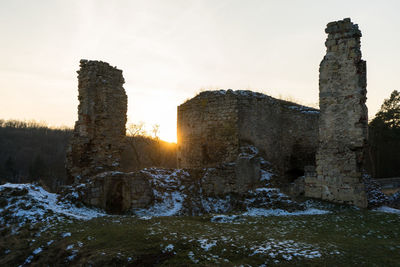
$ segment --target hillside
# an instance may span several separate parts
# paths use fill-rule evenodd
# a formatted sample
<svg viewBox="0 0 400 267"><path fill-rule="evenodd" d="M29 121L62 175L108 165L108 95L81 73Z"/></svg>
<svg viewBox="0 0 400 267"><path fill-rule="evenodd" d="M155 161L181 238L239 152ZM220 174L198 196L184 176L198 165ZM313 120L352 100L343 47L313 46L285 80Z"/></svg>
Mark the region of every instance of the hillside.
<svg viewBox="0 0 400 267"><path fill-rule="evenodd" d="M353 264L395 266L400 260L400 231L398 227L400 210L383 207L373 210L362 210L352 207L309 201L305 202L306 210L301 212L287 212L277 209L255 209L249 208L241 212L216 212L196 217L176 216L176 207L165 207L157 212L153 211L140 215L136 214L121 216L107 215L102 211L79 207L69 201L61 201L58 195L49 193L35 185L17 185L5 184L0 187L0 235L0 266L41 266L51 262L53 266L64 266L68 265L81 266L169 266L173 265L234 266L303 265L311 266Z"/></svg>

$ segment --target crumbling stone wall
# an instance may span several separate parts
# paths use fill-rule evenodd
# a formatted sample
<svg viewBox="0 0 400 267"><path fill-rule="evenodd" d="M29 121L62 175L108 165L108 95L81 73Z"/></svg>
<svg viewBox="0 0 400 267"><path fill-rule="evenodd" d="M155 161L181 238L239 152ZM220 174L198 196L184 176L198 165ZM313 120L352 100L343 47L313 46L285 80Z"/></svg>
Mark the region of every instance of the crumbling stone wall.
<svg viewBox="0 0 400 267"><path fill-rule="evenodd" d="M121 70L111 66L107 63L99 61L95 61L81 60L78 75L79 84L78 86L79 94L78 119L75 124L74 132L67 150L66 166L70 182L75 182L81 178L86 178L107 171L111 171L117 169L120 163L121 153L126 130L127 97L123 87L124 81Z"/></svg>
<svg viewBox="0 0 400 267"><path fill-rule="evenodd" d="M261 168L260 159L257 154L240 153L234 163L229 163L221 164L215 167L209 168L197 168L203 171L203 174L201 178L201 190L205 196L214 196L223 197L230 194L243 195L247 193L248 191L264 185L260 180L261 176Z"/></svg>
<svg viewBox="0 0 400 267"><path fill-rule="evenodd" d="M122 71L104 62L96 61L81 60L78 78L79 82L78 88L79 92L78 120L76 122L73 134L67 152L66 165L70 180L77 192L82 192L82 203L104 209L110 213L120 213L127 212L133 208L143 208L153 201L154 196L148 180L142 173L136 172L128 173L120 172L120 159L125 141L126 127L127 97L123 87L124 81Z"/></svg>
<svg viewBox="0 0 400 267"><path fill-rule="evenodd" d="M318 122L319 111L289 102L276 99L263 94L246 91L220 90L203 92L197 96L178 107L178 159L179 167L184 168L202 167L206 166L212 167L222 163L236 162L240 146L253 145L259 149L262 156L276 167L282 176L301 176L305 165L315 164L315 153L317 148Z"/></svg>
<svg viewBox="0 0 400 267"><path fill-rule="evenodd" d="M177 131L178 135L178 167L183 168L188 168L214 166L219 163L236 161L239 145L238 130L238 115L237 98L233 93L227 92L202 92L196 97L184 103L178 107Z"/></svg>
<svg viewBox="0 0 400 267"><path fill-rule="evenodd" d="M239 135L240 145L242 146L248 143L258 148L265 159L272 163L281 176L287 178L290 182L296 178L303 175L304 166L315 163L315 155L317 147L319 110L299 105L286 101L275 99L266 95L257 93L241 92L238 97Z"/></svg>
<svg viewBox="0 0 400 267"><path fill-rule="evenodd" d="M305 180L305 196L320 198L331 201L352 204L366 208L367 202L364 185L362 181L363 153L367 139L367 108L365 104L366 100L366 62L361 59L360 41L361 33L357 25L352 23L349 18L341 21L329 23L325 31L328 35L326 42L327 52L320 65L320 78L319 82L320 98L319 146L316 158L316 173L309 173Z"/></svg>

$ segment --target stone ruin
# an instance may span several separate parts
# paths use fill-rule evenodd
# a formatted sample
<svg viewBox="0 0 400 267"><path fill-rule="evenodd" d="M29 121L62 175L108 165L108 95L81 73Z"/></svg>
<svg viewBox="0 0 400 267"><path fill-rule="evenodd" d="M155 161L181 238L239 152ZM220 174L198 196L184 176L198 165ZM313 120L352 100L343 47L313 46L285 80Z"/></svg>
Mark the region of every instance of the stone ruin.
<svg viewBox="0 0 400 267"><path fill-rule="evenodd" d="M78 109L78 119L75 124L74 132L67 151L66 166L70 182L77 182L86 177L90 177L103 172L116 170L120 164L121 154L123 147L126 130L125 126L127 119L126 115L127 109L127 96L123 87L124 81L121 70L111 66L107 63L99 61L95 61L81 60L78 75L79 104Z"/></svg>
<svg viewBox="0 0 400 267"><path fill-rule="evenodd" d="M117 214L136 208L146 208L156 199L154 186L159 188L158 173L170 173L175 176L181 172L180 187L188 189L185 196L192 196L191 202L209 197L233 195L244 196L257 187L269 168L273 167L280 178L287 184L300 176L305 175L303 187L306 196L365 207L367 203L364 185L362 181L363 153L367 138L366 79L366 62L361 60L360 43L361 34L357 25L347 20L329 23L326 30L329 35L326 42L327 53L320 65L320 111L286 101L275 99L264 94L247 91L224 90L203 92L178 107L178 168L187 168L183 171L144 170L128 173L120 172L121 151L124 144L127 103L127 97L122 86L124 82L121 71L103 62L82 60L79 75L79 96L78 119L67 153L66 168L75 188L83 187L83 202ZM259 190L258 193L267 194L267 199L275 199L280 193L276 191L276 196L268 195L271 190Z"/></svg>
<svg viewBox="0 0 400 267"><path fill-rule="evenodd" d="M335 202L353 204L360 207L367 207L367 199L364 184L362 180L364 149L367 143L368 115L366 104L366 62L361 59L360 41L361 33L357 24L353 24L348 18L341 21L329 23L325 31L328 35L326 42L327 52L320 65L319 87L320 94L319 144L316 159L316 169L308 167L305 183L305 196L319 198Z"/></svg>
<svg viewBox="0 0 400 267"><path fill-rule="evenodd" d="M75 124L74 132L67 150L66 167L70 183L85 184L85 197L81 200L87 204L100 207L110 212L115 213L126 211L133 205L139 207L146 206L151 199L151 191L146 182L140 177L135 177L135 173L125 173L119 172L121 155L125 142L127 114L127 96L123 87L124 81L122 71L104 62L96 61L81 60L78 75L79 104L78 109L78 119Z"/></svg>
<svg viewBox="0 0 400 267"><path fill-rule="evenodd" d="M240 148L250 145L257 148L262 157L273 165L280 176L291 182L296 178L303 175L304 165L315 165L315 155L317 148L319 110L303 106L290 102L273 98L264 94L247 91L220 90L203 92L178 107L178 163L180 168L209 167L214 167L222 163L238 161L240 153Z"/></svg>

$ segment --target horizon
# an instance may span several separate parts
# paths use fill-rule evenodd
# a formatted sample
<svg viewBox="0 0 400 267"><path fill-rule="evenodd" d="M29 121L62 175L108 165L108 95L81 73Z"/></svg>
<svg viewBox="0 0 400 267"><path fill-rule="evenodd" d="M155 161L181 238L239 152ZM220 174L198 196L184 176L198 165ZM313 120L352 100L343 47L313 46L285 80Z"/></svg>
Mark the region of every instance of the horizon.
<svg viewBox="0 0 400 267"><path fill-rule="evenodd" d="M283 1L276 2L255 0L246 2L238 1L181 1L122 1L111 3L104 1L51 1L29 2L18 0L0 3L0 9L3 38L0 68L0 118L7 120L11 119L44 121L51 127L67 126L72 128L77 118L78 92L76 73L81 58L104 61L122 70L125 80L124 87L128 96L128 123L138 123L142 121L148 126L160 124L160 138L165 141L176 142L176 110L178 105L193 97L202 90L229 89L247 89L313 107L318 101L318 69L326 49L324 44L327 36L324 31L327 23L349 17L359 26L363 36L361 40L363 59L367 61L367 103L370 120L376 114L383 102L393 90L398 90L396 62L400 61L400 54L396 53L400 40L395 34L400 25L396 12L400 7L400 2L386 0L383 4L359 1L337 1L333 3L311 0L301 2Z"/></svg>

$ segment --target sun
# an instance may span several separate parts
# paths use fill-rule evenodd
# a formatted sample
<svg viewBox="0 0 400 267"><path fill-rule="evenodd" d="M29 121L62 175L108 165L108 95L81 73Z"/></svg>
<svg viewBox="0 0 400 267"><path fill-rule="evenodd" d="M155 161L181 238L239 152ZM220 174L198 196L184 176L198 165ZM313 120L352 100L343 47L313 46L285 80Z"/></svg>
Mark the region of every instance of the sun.
<svg viewBox="0 0 400 267"><path fill-rule="evenodd" d="M159 125L157 136L162 140L173 143L177 143L177 107L180 103L181 96L173 92L173 90L165 90L162 94L153 92L156 91L148 89L131 97L128 95L129 102L128 103L128 123L138 124L142 124L147 135L154 137L153 129L155 125Z"/></svg>
<svg viewBox="0 0 400 267"><path fill-rule="evenodd" d="M177 143L177 134L176 125L166 124L160 124L160 139L171 143Z"/></svg>

